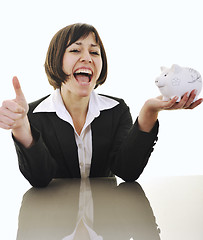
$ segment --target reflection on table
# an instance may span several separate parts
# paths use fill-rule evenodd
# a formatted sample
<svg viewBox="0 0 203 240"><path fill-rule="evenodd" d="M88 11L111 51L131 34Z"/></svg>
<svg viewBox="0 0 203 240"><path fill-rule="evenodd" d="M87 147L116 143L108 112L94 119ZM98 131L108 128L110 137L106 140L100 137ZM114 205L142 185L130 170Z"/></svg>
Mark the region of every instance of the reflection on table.
<svg viewBox="0 0 203 240"><path fill-rule="evenodd" d="M17 236L17 240L87 240L106 240L111 239L122 240L126 239L152 240L156 240L160 239L159 234L160 231L158 227L149 202L142 188L137 182L131 183L122 183L118 186L115 178L100 178L98 179L88 179L84 180L76 179L61 179L55 180L46 188L40 189L32 188L27 192L24 195L19 215L19 223Z"/></svg>

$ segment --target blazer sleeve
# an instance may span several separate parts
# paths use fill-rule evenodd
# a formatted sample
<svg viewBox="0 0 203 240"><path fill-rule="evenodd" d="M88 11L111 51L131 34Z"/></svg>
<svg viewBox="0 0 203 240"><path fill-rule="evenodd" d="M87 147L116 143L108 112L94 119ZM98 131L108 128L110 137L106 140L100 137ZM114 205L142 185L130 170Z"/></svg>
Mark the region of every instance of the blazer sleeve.
<svg viewBox="0 0 203 240"><path fill-rule="evenodd" d="M43 187L47 186L52 179L55 174L56 168L57 168L55 160L51 155L45 144L39 131L31 125L31 129L33 137L35 141L35 143L32 147L28 148L26 148L12 136L18 157L19 168L24 177L29 181L32 186L37 187Z"/></svg>
<svg viewBox="0 0 203 240"><path fill-rule="evenodd" d="M133 181L137 180L144 169L154 148L153 148L156 143L158 139L157 135L158 135L159 124L158 119L153 128L149 133L141 131L138 124L138 117L133 125L132 123L132 118L129 109L125 103L123 103L124 109L120 117L119 124L118 124L116 133L114 137L113 145L112 150L110 154L110 159L111 171L116 175L126 181Z"/></svg>

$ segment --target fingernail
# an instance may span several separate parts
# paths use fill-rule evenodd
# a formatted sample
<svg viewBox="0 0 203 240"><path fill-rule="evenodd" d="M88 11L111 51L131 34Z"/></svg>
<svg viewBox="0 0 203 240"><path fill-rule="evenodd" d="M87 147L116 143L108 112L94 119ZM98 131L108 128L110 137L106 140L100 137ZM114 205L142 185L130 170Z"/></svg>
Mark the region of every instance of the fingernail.
<svg viewBox="0 0 203 240"><path fill-rule="evenodd" d="M19 108L19 113L24 113L25 111L25 109L21 108L20 110Z"/></svg>
<svg viewBox="0 0 203 240"><path fill-rule="evenodd" d="M197 90L195 88L194 92L195 96L197 94Z"/></svg>

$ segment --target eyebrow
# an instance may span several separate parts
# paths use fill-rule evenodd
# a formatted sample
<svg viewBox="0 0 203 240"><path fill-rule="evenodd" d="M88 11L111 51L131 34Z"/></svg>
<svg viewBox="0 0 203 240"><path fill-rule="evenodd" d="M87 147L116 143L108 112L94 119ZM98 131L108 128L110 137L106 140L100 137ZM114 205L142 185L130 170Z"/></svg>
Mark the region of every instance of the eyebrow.
<svg viewBox="0 0 203 240"><path fill-rule="evenodd" d="M97 44L90 44L91 47L99 47L99 45ZM80 46L82 45L82 42L74 42L76 43L72 43Z"/></svg>

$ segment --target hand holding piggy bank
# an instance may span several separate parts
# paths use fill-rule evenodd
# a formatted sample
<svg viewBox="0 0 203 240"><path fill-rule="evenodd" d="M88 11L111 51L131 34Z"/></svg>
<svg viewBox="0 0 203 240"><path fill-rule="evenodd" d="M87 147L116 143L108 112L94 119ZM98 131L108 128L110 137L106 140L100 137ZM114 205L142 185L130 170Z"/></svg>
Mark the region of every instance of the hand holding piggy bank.
<svg viewBox="0 0 203 240"><path fill-rule="evenodd" d="M178 97L177 103L178 102L179 102L181 98L186 92L190 93L194 88L197 92L196 93L196 98L193 100L196 101L197 97L201 91L202 87L202 79L200 74L195 70L191 68L181 67L179 65L175 64L170 68L161 67L162 72L160 76L156 78L155 82L160 91L163 96L163 101L167 101L171 99L176 96Z"/></svg>

